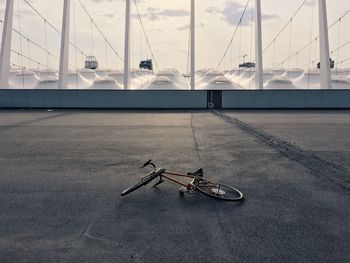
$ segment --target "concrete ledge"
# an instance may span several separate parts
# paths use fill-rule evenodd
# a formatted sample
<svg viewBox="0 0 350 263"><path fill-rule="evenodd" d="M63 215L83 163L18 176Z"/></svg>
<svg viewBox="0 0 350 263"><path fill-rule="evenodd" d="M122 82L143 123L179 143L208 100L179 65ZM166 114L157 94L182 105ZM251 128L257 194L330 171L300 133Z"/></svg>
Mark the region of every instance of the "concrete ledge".
<svg viewBox="0 0 350 263"><path fill-rule="evenodd" d="M207 108L207 91L139 91L103 90L18 90L2 89L0 92L0 107L3 108L137 108L141 109L148 108L158 108L183 109L187 108L200 109Z"/></svg>
<svg viewBox="0 0 350 263"><path fill-rule="evenodd" d="M234 90L232 91L223 91L222 98L222 107L227 109L242 108L263 109L284 108L303 109L326 108L350 108L350 90L246 90Z"/></svg>
<svg viewBox="0 0 350 263"><path fill-rule="evenodd" d="M0 92L0 108L93 108L148 109L152 108L159 109L203 109L207 108L208 91L187 91L183 90L169 91L156 91L138 90L134 91L112 90L26 90L2 89ZM350 108L350 90L233 90L231 91L222 91L222 108L231 109L247 108L256 109L291 108L298 109L331 108Z"/></svg>

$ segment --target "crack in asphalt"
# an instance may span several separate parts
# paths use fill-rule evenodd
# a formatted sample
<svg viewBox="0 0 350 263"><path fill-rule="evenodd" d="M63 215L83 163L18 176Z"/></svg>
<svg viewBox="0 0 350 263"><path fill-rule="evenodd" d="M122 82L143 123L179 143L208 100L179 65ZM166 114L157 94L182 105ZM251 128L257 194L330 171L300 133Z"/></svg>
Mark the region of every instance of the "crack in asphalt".
<svg viewBox="0 0 350 263"><path fill-rule="evenodd" d="M318 177L321 176L338 185L350 191L350 173L349 169L340 165L323 159L311 152L304 150L298 146L294 145L289 142L285 140L272 135L250 125L236 118L228 116L223 113L216 110L212 113L226 122L237 127L243 131L260 140L277 150L283 155L289 159L297 162L308 169L314 175Z"/></svg>
<svg viewBox="0 0 350 263"><path fill-rule="evenodd" d="M222 237L221 243L222 241L220 248L227 251L226 252L230 257L231 259L235 258L238 263L238 258L233 254L233 250L229 247L230 241L226 233L225 228L223 224L222 216L220 215L217 206L216 201L215 199L213 203L212 201L213 208L217 216L215 217L217 224L216 224L218 232L221 232L217 235ZM200 154L199 145L197 140L195 128L193 123L194 119L194 117L193 113L191 113L191 117L190 124L193 138L194 146L198 160L204 164L206 164L205 160L202 159Z"/></svg>
<svg viewBox="0 0 350 263"><path fill-rule="evenodd" d="M190 122L191 128L194 144L194 146L198 160L202 162L202 160L199 152L199 148L196 136L194 127L193 122L193 117L194 117L192 113L191 114L191 118Z"/></svg>

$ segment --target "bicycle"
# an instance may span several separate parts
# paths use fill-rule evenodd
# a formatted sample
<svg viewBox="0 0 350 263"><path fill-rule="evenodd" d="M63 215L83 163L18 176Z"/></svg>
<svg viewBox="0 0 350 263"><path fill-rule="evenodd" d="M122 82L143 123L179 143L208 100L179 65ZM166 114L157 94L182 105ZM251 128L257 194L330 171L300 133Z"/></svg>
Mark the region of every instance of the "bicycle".
<svg viewBox="0 0 350 263"><path fill-rule="evenodd" d="M121 193L121 196L124 196L148 184L157 178L160 180L154 185L154 187L159 185L164 182L164 178L177 184L181 186L179 189L180 196L184 196L184 193L192 193L199 192L207 196L225 201L241 201L244 197L241 191L237 189L227 185L219 183L212 182L208 180L203 178L204 174L203 169L200 169L195 172L191 173L184 174L169 172L163 168L157 168L155 164L150 160L141 167L142 168L150 166L153 167L153 171L146 175L145 177L141 178L140 182L135 185L128 188ZM175 177L178 177L190 179L192 180L188 183L184 183L176 179Z"/></svg>

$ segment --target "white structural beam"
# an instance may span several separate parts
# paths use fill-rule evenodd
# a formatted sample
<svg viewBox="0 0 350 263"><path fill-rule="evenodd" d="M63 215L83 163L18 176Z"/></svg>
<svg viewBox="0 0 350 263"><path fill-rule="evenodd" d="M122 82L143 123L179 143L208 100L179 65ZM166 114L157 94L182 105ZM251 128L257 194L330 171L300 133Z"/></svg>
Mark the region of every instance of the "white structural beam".
<svg viewBox="0 0 350 263"><path fill-rule="evenodd" d="M262 27L261 6L261 0L255 0L255 45L256 47L255 52L256 62L255 69L255 73L256 89L263 89L263 61L262 40Z"/></svg>
<svg viewBox="0 0 350 263"><path fill-rule="evenodd" d="M329 38L328 31L328 24L327 13L326 0L319 0L319 18L320 50L320 63L321 85L321 89L331 89L332 87L331 79L330 60Z"/></svg>
<svg viewBox="0 0 350 263"><path fill-rule="evenodd" d="M191 37L191 78L190 83L191 81L190 87L191 85L191 90L194 90L195 88L195 75L196 71L195 64L195 0L191 0L191 21L190 25Z"/></svg>
<svg viewBox="0 0 350 263"><path fill-rule="evenodd" d="M64 0L63 18L62 23L61 47L60 54L59 78L58 87L60 89L67 89L68 85L68 76L69 54L69 45L70 23L70 0Z"/></svg>
<svg viewBox="0 0 350 263"><path fill-rule="evenodd" d="M9 84L9 71L10 67L11 49L12 34L13 16L14 4L14 0L7 0L6 5L3 32L2 37L2 41L0 57L0 88L8 88Z"/></svg>
<svg viewBox="0 0 350 263"><path fill-rule="evenodd" d="M130 0L126 0L126 5L125 24L125 37L124 56L124 88L125 90L129 89L130 79L130 25L131 21L130 8Z"/></svg>

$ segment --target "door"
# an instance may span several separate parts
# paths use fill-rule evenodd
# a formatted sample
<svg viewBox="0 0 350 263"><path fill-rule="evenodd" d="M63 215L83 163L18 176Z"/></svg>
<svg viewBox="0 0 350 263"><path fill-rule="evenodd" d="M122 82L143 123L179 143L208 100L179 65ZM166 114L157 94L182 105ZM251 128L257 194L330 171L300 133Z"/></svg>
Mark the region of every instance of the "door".
<svg viewBox="0 0 350 263"><path fill-rule="evenodd" d="M220 90L210 90L209 92L208 90L207 96L208 108L217 109L222 109L222 91Z"/></svg>

